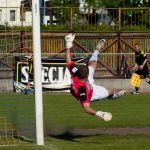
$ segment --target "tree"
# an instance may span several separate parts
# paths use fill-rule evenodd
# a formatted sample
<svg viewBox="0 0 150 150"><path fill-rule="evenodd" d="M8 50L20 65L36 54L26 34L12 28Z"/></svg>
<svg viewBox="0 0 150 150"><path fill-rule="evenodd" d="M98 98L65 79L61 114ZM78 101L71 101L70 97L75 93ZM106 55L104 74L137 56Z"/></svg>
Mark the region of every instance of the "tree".
<svg viewBox="0 0 150 150"><path fill-rule="evenodd" d="M92 0L85 0L85 2L89 5L87 6L92 6L97 8L100 7L112 8L123 7L150 7L150 0L94 0L96 1Z"/></svg>
<svg viewBox="0 0 150 150"><path fill-rule="evenodd" d="M96 1L90 0L85 0L86 3L90 6L96 7L97 8L101 7L112 8L116 8L120 6L121 6L124 1L125 0L94 0Z"/></svg>
<svg viewBox="0 0 150 150"><path fill-rule="evenodd" d="M47 0L47 5L51 7L60 7L58 6L67 7L75 7L79 5L78 2L78 0L49 0L48 2Z"/></svg>

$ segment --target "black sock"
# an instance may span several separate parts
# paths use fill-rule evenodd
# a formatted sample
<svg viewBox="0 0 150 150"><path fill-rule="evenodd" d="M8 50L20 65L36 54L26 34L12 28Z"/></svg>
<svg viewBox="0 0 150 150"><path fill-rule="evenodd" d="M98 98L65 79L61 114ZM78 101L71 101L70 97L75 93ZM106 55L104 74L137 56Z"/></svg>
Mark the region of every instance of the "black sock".
<svg viewBox="0 0 150 150"><path fill-rule="evenodd" d="M148 83L150 84L150 80Z"/></svg>
<svg viewBox="0 0 150 150"><path fill-rule="evenodd" d="M137 87L135 87L135 89L138 93L139 88Z"/></svg>

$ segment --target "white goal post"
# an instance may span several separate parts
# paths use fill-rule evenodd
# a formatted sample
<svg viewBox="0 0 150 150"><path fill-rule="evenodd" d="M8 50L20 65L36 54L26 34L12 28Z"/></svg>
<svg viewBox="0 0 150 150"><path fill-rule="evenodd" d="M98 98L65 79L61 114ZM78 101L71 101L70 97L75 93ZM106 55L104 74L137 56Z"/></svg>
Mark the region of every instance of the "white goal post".
<svg viewBox="0 0 150 150"><path fill-rule="evenodd" d="M35 95L35 101L36 125L36 140L38 145L44 145L43 120L43 106L42 89L42 81L41 64L41 47L40 30L40 13L39 0L32 0L32 9L33 27L33 51L34 69L34 77Z"/></svg>

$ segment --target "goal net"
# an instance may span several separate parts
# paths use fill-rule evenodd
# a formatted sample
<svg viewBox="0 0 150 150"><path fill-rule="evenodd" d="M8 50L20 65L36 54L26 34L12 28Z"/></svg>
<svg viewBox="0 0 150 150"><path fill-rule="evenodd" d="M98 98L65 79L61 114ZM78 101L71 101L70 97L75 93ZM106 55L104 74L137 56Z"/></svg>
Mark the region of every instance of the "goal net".
<svg viewBox="0 0 150 150"><path fill-rule="evenodd" d="M19 63L19 61L17 65L17 59L24 56L24 61L27 60L25 65L27 66L29 63L29 58L32 54L33 51L32 46L32 21L31 0L0 0L0 59L0 145L13 145L19 143L23 141L35 141L35 116L34 95L26 96L22 94L17 92L24 92L24 94L29 93L29 92L33 93L32 87L26 88L27 84L23 85L16 82L17 72L17 67L20 68L23 64Z"/></svg>

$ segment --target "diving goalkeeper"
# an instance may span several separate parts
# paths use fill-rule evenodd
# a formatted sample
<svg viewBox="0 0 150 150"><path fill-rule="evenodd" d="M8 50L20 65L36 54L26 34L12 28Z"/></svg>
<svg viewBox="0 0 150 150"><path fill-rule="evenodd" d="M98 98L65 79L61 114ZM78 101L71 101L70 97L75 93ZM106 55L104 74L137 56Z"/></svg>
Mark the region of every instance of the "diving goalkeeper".
<svg viewBox="0 0 150 150"><path fill-rule="evenodd" d="M109 97L113 98L117 98L125 94L126 91L124 90L120 91L116 93L103 87L95 84L94 81L93 77L97 64L98 55L99 53L102 49L104 47L105 41L104 39L100 40L98 44L97 45L96 49L92 55L89 61L89 66L81 65L78 68L76 65L74 61L71 61L71 57L70 50L72 46L73 48L73 42L75 37L76 36L72 34L68 34L65 38L66 46L66 59L67 67L71 75L71 81L72 81L70 89L71 94L79 101L85 112L94 116L96 116L106 121L110 121L112 118L112 114L109 112L97 111L91 108L90 106L90 102L102 99Z"/></svg>

